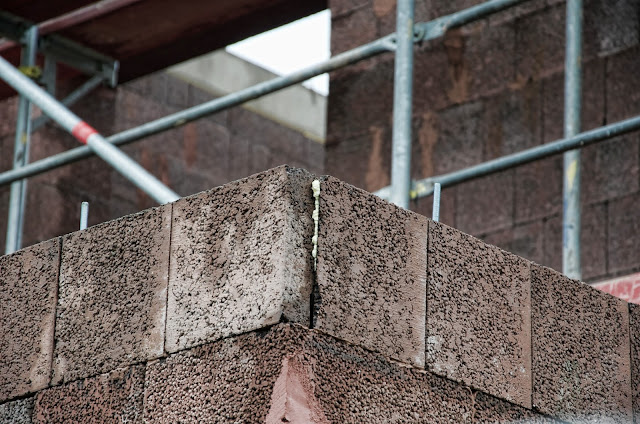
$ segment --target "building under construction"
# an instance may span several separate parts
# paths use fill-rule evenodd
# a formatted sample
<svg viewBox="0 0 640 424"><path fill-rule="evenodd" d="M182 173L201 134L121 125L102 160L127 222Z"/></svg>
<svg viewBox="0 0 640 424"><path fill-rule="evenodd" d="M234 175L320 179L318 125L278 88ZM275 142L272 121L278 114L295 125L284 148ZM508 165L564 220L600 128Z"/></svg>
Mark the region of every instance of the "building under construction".
<svg viewBox="0 0 640 424"><path fill-rule="evenodd" d="M58 2L4 2L0 9L0 98L0 234L7 243L0 265L2 318L0 420L12 422L635 422L639 398L637 341L640 252L640 2L592 0L389 1L375 0L215 2L143 0L62 1ZM204 77L187 77L189 67L164 69L328 7L332 11L331 59L290 75L277 76L231 92L214 92ZM331 79L325 126L318 132L250 103L329 71ZM79 205L90 202L89 220Z"/></svg>

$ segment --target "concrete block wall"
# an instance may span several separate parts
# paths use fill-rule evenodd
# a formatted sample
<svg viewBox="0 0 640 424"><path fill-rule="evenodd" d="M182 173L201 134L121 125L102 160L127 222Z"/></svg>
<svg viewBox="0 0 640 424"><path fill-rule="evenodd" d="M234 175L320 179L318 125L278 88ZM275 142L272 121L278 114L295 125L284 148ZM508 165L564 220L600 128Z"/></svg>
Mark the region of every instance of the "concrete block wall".
<svg viewBox="0 0 640 424"><path fill-rule="evenodd" d="M563 75L565 40L565 1L531 0L519 6L450 32L442 38L415 47L412 178L421 178L446 173L561 138L563 134ZM532 261L561 270L562 157L554 157L445 189L442 193L441 221ZM640 201L640 132L634 132L582 150L582 249L583 280L592 282L640 271L640 247L637 237L628 237L639 232L638 206ZM326 172L369 192L390 184L393 64L394 55L385 55L332 73L328 109ZM640 115L640 3L636 0L584 0L584 34L582 128L586 130ZM329 0L332 16L332 53L338 53L395 31L395 0ZM415 4L416 22L427 21L481 3L476 0L417 0ZM412 202L411 209L430 217L432 198L425 198Z"/></svg>
<svg viewBox="0 0 640 424"><path fill-rule="evenodd" d="M1 313L0 422L281 422L473 422L632 422L638 401L637 310L628 303L441 224L396 207L332 177L321 177L317 271L313 272L312 246L314 201L311 192L312 174L284 166L166 205L58 238L0 258Z"/></svg>

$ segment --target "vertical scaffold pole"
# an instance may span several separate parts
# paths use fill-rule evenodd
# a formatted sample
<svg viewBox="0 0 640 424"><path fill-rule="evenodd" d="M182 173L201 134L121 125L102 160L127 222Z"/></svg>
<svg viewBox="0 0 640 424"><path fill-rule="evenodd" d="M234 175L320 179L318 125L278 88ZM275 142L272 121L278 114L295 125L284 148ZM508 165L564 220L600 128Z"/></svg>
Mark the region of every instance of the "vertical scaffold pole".
<svg viewBox="0 0 640 424"><path fill-rule="evenodd" d="M574 279L581 279L581 252L580 245L581 223L580 188L581 176L580 151L577 149L564 153L563 199L563 273ZM568 0L566 14L565 94L564 133L566 139L579 133L581 128L581 75L583 7L582 0Z"/></svg>
<svg viewBox="0 0 640 424"><path fill-rule="evenodd" d="M414 25L414 0L397 0L397 20L394 89L392 146L391 191L390 201L405 209L409 207L409 194L411 186L411 152L412 130L411 126L412 112L413 49Z"/></svg>
<svg viewBox="0 0 640 424"><path fill-rule="evenodd" d="M27 180L20 180L11 184L5 248L5 254L13 253L21 248L26 200ZM21 168L28 163L29 155L29 147L31 131L31 103L27 97L21 95L19 99L14 149L13 169ZM38 37L38 26L33 26L25 32L22 50L21 65L25 67L34 67L36 58Z"/></svg>

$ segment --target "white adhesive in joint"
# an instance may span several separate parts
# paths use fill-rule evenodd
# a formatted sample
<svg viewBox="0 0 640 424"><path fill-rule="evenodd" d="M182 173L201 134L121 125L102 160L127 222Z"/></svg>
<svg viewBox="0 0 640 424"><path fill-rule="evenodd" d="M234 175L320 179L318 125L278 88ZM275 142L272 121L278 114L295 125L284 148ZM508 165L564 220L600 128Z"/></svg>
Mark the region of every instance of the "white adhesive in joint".
<svg viewBox="0 0 640 424"><path fill-rule="evenodd" d="M313 245L312 256L314 259L314 271L316 270L317 262L318 235L319 209L320 183L319 179L312 182L312 190L315 201L315 207L312 216L314 223L314 234L312 240Z"/></svg>

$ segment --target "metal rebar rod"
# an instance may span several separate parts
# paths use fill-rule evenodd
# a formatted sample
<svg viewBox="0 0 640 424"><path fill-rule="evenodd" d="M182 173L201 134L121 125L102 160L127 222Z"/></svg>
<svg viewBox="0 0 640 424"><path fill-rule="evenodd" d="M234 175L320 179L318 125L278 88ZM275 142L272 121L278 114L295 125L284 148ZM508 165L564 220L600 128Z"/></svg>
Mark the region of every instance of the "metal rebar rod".
<svg viewBox="0 0 640 424"><path fill-rule="evenodd" d="M96 75L89 79L77 88L61 101L62 105L69 107L75 104L79 100L98 86L105 80L101 75ZM42 115L34 120L32 124L32 131L33 133L52 119L46 115Z"/></svg>
<svg viewBox="0 0 640 424"><path fill-rule="evenodd" d="M396 50L395 61L394 84L393 122L392 141L391 176L391 202L405 209L409 207L409 193L411 181L411 152L412 130L411 126L412 110L413 53L414 31L414 0L398 0L397 5Z"/></svg>
<svg viewBox="0 0 640 424"><path fill-rule="evenodd" d="M27 180L13 182L10 191L5 248L5 254L13 253L21 248L26 200ZM31 129L31 104L28 98L24 96L20 96L19 100L14 149L13 168L18 169L28 164ZM38 37L38 29L36 25L25 31L25 43L22 50L21 66L34 66L36 58Z"/></svg>
<svg viewBox="0 0 640 424"><path fill-rule="evenodd" d="M76 139L85 144L99 156L115 169L161 204L175 201L181 197L168 188L142 167L113 145L108 142L95 130L70 111L33 82L23 75L8 62L0 56L0 77L22 95L38 106L64 129L72 134Z"/></svg>
<svg viewBox="0 0 640 424"><path fill-rule="evenodd" d="M80 220L80 228L78 229L82 230L86 229L88 226L89 202L84 201L81 203Z"/></svg>
<svg viewBox="0 0 640 424"><path fill-rule="evenodd" d="M581 224L581 210L580 199L581 173L580 150L572 150L564 153L563 192L563 218L562 222L563 236L563 273L569 277L581 280L581 250L580 246ZM581 120L581 66L582 44L582 0L568 0L566 7L566 42L565 65L565 98L564 121L564 136L567 138L579 133Z"/></svg>
<svg viewBox="0 0 640 424"><path fill-rule="evenodd" d="M391 36L387 36L338 55L320 64L314 65L289 75L276 78L187 109L158 119L108 137L106 141L117 146L124 145L215 113L296 84L313 77L377 55L386 52L394 50L394 44ZM81 146L32 163L18 170L8 171L0 174L0 186L24 178L36 175L91 156L95 154L86 146Z"/></svg>
<svg viewBox="0 0 640 424"><path fill-rule="evenodd" d="M640 130L640 115L631 118L581 133L569 138L562 139L512 154L456 171L415 181L412 190L412 198L419 198L431 195L434 191L434 183L440 183L443 188L452 186L470 180L492 174L541 159L600 142L634 131ZM373 193L383 198L389 198L390 185Z"/></svg>
<svg viewBox="0 0 640 424"><path fill-rule="evenodd" d="M439 221L440 211L441 183L435 183L434 186L432 215L432 219L433 221L437 222Z"/></svg>

